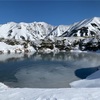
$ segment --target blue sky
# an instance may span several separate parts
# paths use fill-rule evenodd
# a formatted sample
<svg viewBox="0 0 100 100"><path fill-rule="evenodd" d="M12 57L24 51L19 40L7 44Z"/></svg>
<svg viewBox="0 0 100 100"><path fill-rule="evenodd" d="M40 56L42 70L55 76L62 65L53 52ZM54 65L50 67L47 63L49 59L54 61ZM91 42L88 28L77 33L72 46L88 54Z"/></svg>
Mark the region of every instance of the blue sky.
<svg viewBox="0 0 100 100"><path fill-rule="evenodd" d="M16 22L27 22L42 21L46 22L53 25L59 25L61 24L68 25L78 21L80 21L87 18L91 18L95 16L100 17L100 1L92 0L35 0L32 1L28 0L17 0L12 1L8 0L9 1L0 1L0 22L1 24L6 23L11 21Z"/></svg>

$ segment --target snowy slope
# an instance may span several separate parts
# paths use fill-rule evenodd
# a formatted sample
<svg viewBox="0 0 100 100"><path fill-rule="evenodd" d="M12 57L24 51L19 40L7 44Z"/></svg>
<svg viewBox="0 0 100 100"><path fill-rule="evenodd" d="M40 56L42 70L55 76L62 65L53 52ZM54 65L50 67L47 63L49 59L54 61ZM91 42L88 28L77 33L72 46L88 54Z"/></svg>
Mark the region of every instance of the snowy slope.
<svg viewBox="0 0 100 100"><path fill-rule="evenodd" d="M54 35L52 36L57 36L61 35L64 31L66 31L68 27L63 25L64 26L58 26L57 28L54 26L48 24L44 22L38 22L28 23L20 22L22 23L9 22L9 23L1 25L0 26L0 38L8 38L12 39L13 38L19 40L29 40L33 41L36 40L43 39L47 36L49 36L47 35L51 33Z"/></svg>
<svg viewBox="0 0 100 100"><path fill-rule="evenodd" d="M3 42L0 42L0 54L2 54L9 53L7 54L13 53L20 54L21 53L25 53L26 51L27 50L30 54L30 52L34 52L33 53L37 51L31 46L29 45L28 44L27 48L24 48L24 46L20 44L18 45L9 45Z"/></svg>
<svg viewBox="0 0 100 100"><path fill-rule="evenodd" d="M0 37L3 38L11 38L12 40L12 38L20 40L32 40L44 38L44 36L50 32L53 28L54 27L46 23L42 22L27 23L22 23L24 22L18 23L11 22L0 26Z"/></svg>
<svg viewBox="0 0 100 100"><path fill-rule="evenodd" d="M95 18L87 19L86 19L80 22L78 22L70 26L68 30L67 29L68 35L66 36L92 36L100 34L100 18L98 17L93 17Z"/></svg>
<svg viewBox="0 0 100 100"><path fill-rule="evenodd" d="M70 88L53 89L38 89L32 88L34 89L30 88L32 89L28 88L9 88L3 84L1 82L0 85L0 100L100 100L100 89L98 88L93 89L95 88L87 89L89 88L85 89L87 88L81 88L75 89L77 88L72 88L68 89Z"/></svg>
<svg viewBox="0 0 100 100"><path fill-rule="evenodd" d="M71 87L78 88L93 88L94 86L94 88L98 87L99 89L100 85L100 70L97 71L91 75L90 75L85 79L77 81L70 83Z"/></svg>
<svg viewBox="0 0 100 100"><path fill-rule="evenodd" d="M59 37L60 36L65 32L67 31L65 30L68 30L70 26L65 25L67 26L63 25L58 25L60 26L56 26L49 34L47 34L46 38L49 37L51 39L55 37Z"/></svg>

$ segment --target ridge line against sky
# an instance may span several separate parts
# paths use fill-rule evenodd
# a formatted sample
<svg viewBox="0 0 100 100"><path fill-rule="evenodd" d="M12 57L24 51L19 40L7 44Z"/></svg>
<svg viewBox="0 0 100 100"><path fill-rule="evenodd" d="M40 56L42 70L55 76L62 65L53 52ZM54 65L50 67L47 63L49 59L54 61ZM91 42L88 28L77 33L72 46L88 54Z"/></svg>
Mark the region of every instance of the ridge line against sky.
<svg viewBox="0 0 100 100"><path fill-rule="evenodd" d="M94 17L100 17L99 8L100 10L100 1L88 0L89 1L83 0L82 1L76 0L70 0L72 1L66 0L62 0L64 1L58 0L48 0L50 1L44 0L30 0L32 1L25 0L19 1L21 0L16 0L12 1L8 0L9 1L0 1L0 24L3 24L9 22L17 22L17 23L21 22L25 22L30 23L35 21L38 22L45 22L52 25L69 25L82 20Z"/></svg>

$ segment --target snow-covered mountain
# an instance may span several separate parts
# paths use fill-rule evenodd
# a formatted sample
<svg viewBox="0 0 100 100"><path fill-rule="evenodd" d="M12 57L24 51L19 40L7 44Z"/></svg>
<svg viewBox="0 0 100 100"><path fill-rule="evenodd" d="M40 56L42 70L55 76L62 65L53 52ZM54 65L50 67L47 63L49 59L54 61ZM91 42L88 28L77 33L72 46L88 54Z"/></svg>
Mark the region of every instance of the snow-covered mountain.
<svg viewBox="0 0 100 100"><path fill-rule="evenodd" d="M70 26L68 30L64 33L63 34L62 36L69 36L67 37L73 36L78 37L76 36L81 36L81 37L85 36L92 37L90 36L100 35L100 18L98 17L93 17L95 18L87 19L86 19L80 22L74 24Z"/></svg>
<svg viewBox="0 0 100 100"><path fill-rule="evenodd" d="M13 39L13 38L19 40L31 40L31 41L47 38L49 37L51 39L55 37L61 36L63 37L67 36L68 37L75 36L75 37L79 36L83 37L84 36L91 36L98 35L100 32L100 18L98 17L93 17L95 18L87 19L86 19L82 21L78 22L68 26L67 25L63 25L55 26L48 24L44 22L40 22L26 23L22 22L20 23L10 22L6 24L0 25L0 38Z"/></svg>
<svg viewBox="0 0 100 100"><path fill-rule="evenodd" d="M65 25L58 25L60 26L56 26L49 34L47 34L46 38L48 38L52 39L52 38L61 36L65 31L66 33L66 30L68 30L70 26L69 24L69 26Z"/></svg>
<svg viewBox="0 0 100 100"><path fill-rule="evenodd" d="M80 49L81 50L92 50L96 51L96 50L100 49L100 18L98 17L93 17L95 18L87 19L86 19L82 21L75 23L71 25L65 25L53 26L44 22L40 22L26 23L22 22L20 23L10 22L6 24L0 25L0 47L1 45L0 53L3 53L8 52L6 53L13 52L21 52L38 51L43 51L48 50L53 52L58 51L56 52L63 50L67 51L68 50ZM4 48L3 46L4 44Z"/></svg>
<svg viewBox="0 0 100 100"><path fill-rule="evenodd" d="M10 22L6 24L0 25L0 38L10 39L23 40L30 40L32 41L40 39L44 39L46 37L51 37L58 36L60 35L68 29L68 27L63 25L61 26L62 25L58 26L53 26L48 24L44 22L40 22L26 23L22 22L20 23Z"/></svg>
<svg viewBox="0 0 100 100"><path fill-rule="evenodd" d="M41 39L45 37L47 33L48 34L53 28L54 27L46 23L42 22L27 23L22 23L24 22L19 23L9 22L11 23L4 24L0 26L0 37L4 38L8 38L13 39L13 38L19 40L30 40Z"/></svg>

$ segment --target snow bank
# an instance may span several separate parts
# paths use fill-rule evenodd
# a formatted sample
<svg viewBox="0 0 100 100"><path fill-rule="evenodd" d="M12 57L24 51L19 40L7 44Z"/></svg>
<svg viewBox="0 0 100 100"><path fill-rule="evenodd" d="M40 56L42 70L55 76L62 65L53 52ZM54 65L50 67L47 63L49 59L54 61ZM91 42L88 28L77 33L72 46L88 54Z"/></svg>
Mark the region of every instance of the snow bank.
<svg viewBox="0 0 100 100"><path fill-rule="evenodd" d="M26 49L22 46L24 45L9 45L3 42L0 42L0 54L9 53L18 53L16 54L27 52L25 51L32 52L36 52L36 50L31 46L29 44L27 49Z"/></svg>
<svg viewBox="0 0 100 100"><path fill-rule="evenodd" d="M90 75L85 79L77 81L70 83L71 87L78 88L82 88L86 87L91 88L96 87L100 87L100 70L98 71L97 71L94 73Z"/></svg>
<svg viewBox="0 0 100 100"><path fill-rule="evenodd" d="M47 53L51 53L51 52L55 53L59 53L61 51L57 48L51 49L47 48L46 50L45 48L41 51L39 52Z"/></svg>
<svg viewBox="0 0 100 100"><path fill-rule="evenodd" d="M17 59L24 60L25 55L27 55L27 57L29 57L35 53L33 52L29 52L31 53L23 54L25 53L18 54L14 53L8 54L7 53L3 54L0 55L0 62L5 62L7 60L12 59L10 58Z"/></svg>
<svg viewBox="0 0 100 100"><path fill-rule="evenodd" d="M0 87L2 86L3 89L0 88L0 100L100 100L100 89L96 88L87 89L85 88L79 88L81 89L77 88L79 89L74 88L68 89L70 88L53 89L36 89L32 88L34 89L30 88L9 88L4 85L1 83L0 82Z"/></svg>

